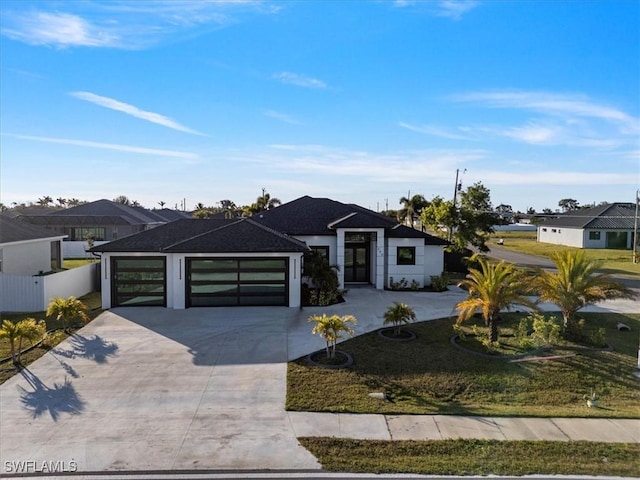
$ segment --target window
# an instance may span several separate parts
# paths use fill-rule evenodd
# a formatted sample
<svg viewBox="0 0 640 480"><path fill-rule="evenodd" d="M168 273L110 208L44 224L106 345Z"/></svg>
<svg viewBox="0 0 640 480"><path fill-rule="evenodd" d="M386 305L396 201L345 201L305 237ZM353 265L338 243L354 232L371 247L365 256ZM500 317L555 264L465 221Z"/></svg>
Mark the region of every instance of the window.
<svg viewBox="0 0 640 480"><path fill-rule="evenodd" d="M590 231L589 234L589 240L600 240L601 238L601 232L599 231Z"/></svg>
<svg viewBox="0 0 640 480"><path fill-rule="evenodd" d="M397 247L397 265L415 265L415 247Z"/></svg>
<svg viewBox="0 0 640 480"><path fill-rule="evenodd" d="M547 232L547 228L542 228L542 230L543 232Z"/></svg>
<svg viewBox="0 0 640 480"><path fill-rule="evenodd" d="M553 233L557 233L557 229L552 229L551 232Z"/></svg>
<svg viewBox="0 0 640 480"><path fill-rule="evenodd" d="M76 227L71 229L70 240L75 241L85 241L89 238L92 238L94 240L101 241L106 240L105 235L105 227Z"/></svg>

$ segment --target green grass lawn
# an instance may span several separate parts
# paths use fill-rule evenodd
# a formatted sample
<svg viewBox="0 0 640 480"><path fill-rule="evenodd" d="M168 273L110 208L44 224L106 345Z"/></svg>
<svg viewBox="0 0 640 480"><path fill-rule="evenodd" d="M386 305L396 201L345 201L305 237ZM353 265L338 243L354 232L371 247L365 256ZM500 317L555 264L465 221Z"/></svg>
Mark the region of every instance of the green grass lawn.
<svg viewBox="0 0 640 480"><path fill-rule="evenodd" d="M63 269L71 269L81 267L85 265L93 263L97 263L100 259L87 259L81 258L83 259L63 259Z"/></svg>
<svg viewBox="0 0 640 480"><path fill-rule="evenodd" d="M47 317L45 312L31 312L27 313L6 313L2 314L1 320L9 320L15 322L28 318L33 318L37 320L44 320L47 326L47 330L52 330L62 328L62 324L52 317ZM90 321L102 313L101 306L101 296L99 292L93 292L80 298L87 306ZM55 345L43 345L22 355L21 361L24 366L28 365L39 358ZM4 382L16 373L16 371L10 361L0 365L0 384ZM0 358L6 358L11 356L10 349L8 340L4 339L0 339ZM66 334L60 334L55 337L59 343L69 336ZM29 346L28 342L22 347L25 348Z"/></svg>
<svg viewBox="0 0 640 480"><path fill-rule="evenodd" d="M632 250L604 249L581 249L546 243L541 243L536 241L536 231L532 232L495 232L488 243L489 248L496 245L499 238L504 238L504 248L524 253L550 258L553 253L563 250L583 250L586 254L588 258L603 261L602 270L609 273L640 274L640 264L634 264L632 260Z"/></svg>
<svg viewBox="0 0 640 480"><path fill-rule="evenodd" d="M338 347L354 356L355 362L349 369L329 370L309 366L303 358L288 364L286 408L290 410L336 412L401 414L452 414L502 416L621 417L640 418L640 381L632 375L637 365L638 337L640 314L605 314L583 313L589 328L606 328L606 340L615 347L615 351L565 351L560 348L545 355L571 355L551 361L510 362L506 360L486 359L456 349L449 343L453 333L451 318L413 324L409 326L419 337L414 341L400 344L383 339L373 332L343 342ZM594 388L600 397L600 408L588 408L582 398ZM509 333L506 324L518 324L518 314L505 314L500 334ZM383 401L367 396L372 392L385 392L392 401ZM619 332L616 327L619 321L632 327L632 332Z"/></svg>
<svg viewBox="0 0 640 480"><path fill-rule="evenodd" d="M579 442L519 441L474 440L406 441L384 441L305 437L298 440L318 459L324 469L332 471L378 473L404 473L438 475L522 475L539 474L613 476L635 477L640 475L640 444Z"/></svg>

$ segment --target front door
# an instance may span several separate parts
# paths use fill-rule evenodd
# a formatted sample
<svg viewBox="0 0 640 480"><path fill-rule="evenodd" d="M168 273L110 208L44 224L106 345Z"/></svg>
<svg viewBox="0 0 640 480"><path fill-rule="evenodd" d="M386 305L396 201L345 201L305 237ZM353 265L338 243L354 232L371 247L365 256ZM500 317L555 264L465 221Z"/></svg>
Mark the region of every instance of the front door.
<svg viewBox="0 0 640 480"><path fill-rule="evenodd" d="M346 283L369 283L370 279L369 256L369 243L364 244L346 244L345 246L344 279Z"/></svg>

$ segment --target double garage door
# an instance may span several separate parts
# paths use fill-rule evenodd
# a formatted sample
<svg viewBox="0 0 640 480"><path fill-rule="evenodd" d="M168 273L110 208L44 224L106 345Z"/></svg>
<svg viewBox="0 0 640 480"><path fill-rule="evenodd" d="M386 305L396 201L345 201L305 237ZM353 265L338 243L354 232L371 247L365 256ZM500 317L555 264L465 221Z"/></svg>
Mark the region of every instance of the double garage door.
<svg viewBox="0 0 640 480"><path fill-rule="evenodd" d="M186 258L186 290L185 295L186 307L211 306L257 306L261 305L288 306L288 258L208 258ZM149 305L166 306L167 291L166 272L166 259L162 257L118 257L112 259L112 306Z"/></svg>

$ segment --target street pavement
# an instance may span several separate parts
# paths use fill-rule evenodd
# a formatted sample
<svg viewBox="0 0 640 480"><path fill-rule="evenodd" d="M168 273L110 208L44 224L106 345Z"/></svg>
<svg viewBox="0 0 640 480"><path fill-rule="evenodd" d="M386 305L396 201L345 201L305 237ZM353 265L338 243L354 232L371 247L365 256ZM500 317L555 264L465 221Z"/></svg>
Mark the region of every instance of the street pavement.
<svg viewBox="0 0 640 480"><path fill-rule="evenodd" d="M324 308L291 309L274 307L214 308L175 310L156 308L119 308L107 311L49 353L0 386L0 474L17 473L18 462L57 462L57 468L76 467L79 472L126 471L280 470L319 471L322 466L297 442L297 436L329 436L394 440L410 438L475 438L572 440L581 439L615 442L639 442L640 420L576 419L542 419L475 417L329 414L284 411L287 361L322 348L325 342L310 333L309 316L315 313L353 313L358 319L357 334L380 328L384 309L395 300L413 305L420 321L450 316L454 305L466 295L454 286L446 293L376 291L370 288L351 289L345 303ZM592 307L596 311L640 312L638 301L611 301Z"/></svg>

